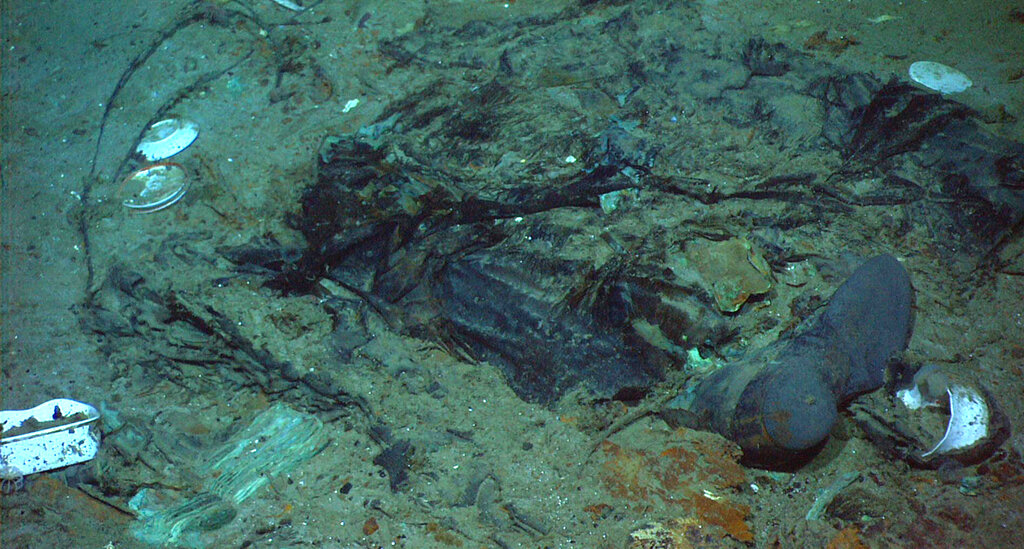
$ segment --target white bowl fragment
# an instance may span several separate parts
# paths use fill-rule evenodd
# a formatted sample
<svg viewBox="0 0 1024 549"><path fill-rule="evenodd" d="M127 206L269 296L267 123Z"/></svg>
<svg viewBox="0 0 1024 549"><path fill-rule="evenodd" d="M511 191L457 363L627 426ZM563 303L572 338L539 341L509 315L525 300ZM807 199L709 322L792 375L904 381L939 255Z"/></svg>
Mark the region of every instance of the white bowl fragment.
<svg viewBox="0 0 1024 549"><path fill-rule="evenodd" d="M912 463L927 466L940 464L950 458L965 464L978 462L990 455L1009 435L1009 422L990 392L968 380L962 379L963 375L955 370L944 370L935 365L926 365L916 372L910 386L895 392L895 401L913 413L909 416L897 413L899 428L906 440L913 440L916 448L910 457Z"/></svg>
<svg viewBox="0 0 1024 549"><path fill-rule="evenodd" d="M930 89L943 94L960 93L971 87L973 83L966 74L944 64L930 61L919 61L912 64L909 69L909 75L912 80Z"/></svg>
<svg viewBox="0 0 1024 549"><path fill-rule="evenodd" d="M989 422L990 414L988 405L984 396L974 389L966 386L953 384L947 387L950 411L950 416L945 435L931 450L922 454L922 458L928 458L933 455L943 455L969 449L982 442L989 436Z"/></svg>

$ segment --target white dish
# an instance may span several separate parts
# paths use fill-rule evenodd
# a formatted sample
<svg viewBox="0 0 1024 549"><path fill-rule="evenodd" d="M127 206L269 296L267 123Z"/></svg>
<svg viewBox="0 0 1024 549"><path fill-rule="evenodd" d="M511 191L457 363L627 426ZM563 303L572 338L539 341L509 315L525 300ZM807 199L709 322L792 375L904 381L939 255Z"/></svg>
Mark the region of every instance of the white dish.
<svg viewBox="0 0 1024 549"><path fill-rule="evenodd" d="M909 69L909 75L912 80L932 90L945 94L949 94L962 92L971 87L973 83L967 75L951 67L933 61L919 61L912 64Z"/></svg>
<svg viewBox="0 0 1024 549"><path fill-rule="evenodd" d="M155 123L149 127L136 147L136 151L144 156L147 160L158 161L166 159L177 154L185 149L195 141L199 133L199 126L194 122L177 117L171 117Z"/></svg>
<svg viewBox="0 0 1024 549"><path fill-rule="evenodd" d="M181 199L188 190L188 178L184 168L177 164L171 163L164 163L150 166L136 172L127 178L122 186L122 191L127 197L123 202L124 206L142 213L154 212L169 207Z"/></svg>

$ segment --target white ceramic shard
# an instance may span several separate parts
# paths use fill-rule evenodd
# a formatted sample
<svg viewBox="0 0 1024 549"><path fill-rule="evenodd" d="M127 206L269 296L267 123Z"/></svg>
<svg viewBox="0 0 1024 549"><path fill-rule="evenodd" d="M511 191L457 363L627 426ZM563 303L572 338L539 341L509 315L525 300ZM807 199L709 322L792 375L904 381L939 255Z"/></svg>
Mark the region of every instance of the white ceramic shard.
<svg viewBox="0 0 1024 549"><path fill-rule="evenodd" d="M909 410L916 410L926 407L942 406L948 397L948 388L950 383L945 375L934 365L925 365L913 376L913 386L897 391L896 398L904 404Z"/></svg>
<svg viewBox="0 0 1024 549"><path fill-rule="evenodd" d="M188 178L184 168L177 164L171 163L164 163L150 166L136 172L127 178L122 186L122 192L128 197L123 200L124 206L143 213L154 212L166 208L180 200L188 190Z"/></svg>
<svg viewBox="0 0 1024 549"><path fill-rule="evenodd" d="M0 461L4 467L16 471L22 476L59 468L91 460L98 452L100 436L96 423L100 416L97 410L89 405L69 399L55 399L26 410L12 410L0 412L3 433L0 442Z"/></svg>
<svg viewBox="0 0 1024 549"><path fill-rule="evenodd" d="M964 73L946 65L930 61L919 61L912 64L909 69L909 75L912 80L928 88L943 94L949 94L962 92L971 87L973 83Z"/></svg>
<svg viewBox="0 0 1024 549"><path fill-rule="evenodd" d="M916 385L908 389L898 390L896 396L909 410L917 410L929 404L929 403L922 394L918 386Z"/></svg>
<svg viewBox="0 0 1024 549"><path fill-rule="evenodd" d="M949 422L944 436L932 449L922 455L923 458L965 450L985 440L989 433L989 421L990 415L989 408L984 396L975 389L961 385L950 385L947 389L949 398L950 414Z"/></svg>
<svg viewBox="0 0 1024 549"><path fill-rule="evenodd" d="M194 122L177 117L169 117L169 118L156 122L147 129L135 150L150 161L158 161L166 159L179 153L192 144L198 136L200 127Z"/></svg>
<svg viewBox="0 0 1024 549"><path fill-rule="evenodd" d="M290 0L271 0L275 3L287 9L298 12L306 10L304 9L306 8Z"/></svg>

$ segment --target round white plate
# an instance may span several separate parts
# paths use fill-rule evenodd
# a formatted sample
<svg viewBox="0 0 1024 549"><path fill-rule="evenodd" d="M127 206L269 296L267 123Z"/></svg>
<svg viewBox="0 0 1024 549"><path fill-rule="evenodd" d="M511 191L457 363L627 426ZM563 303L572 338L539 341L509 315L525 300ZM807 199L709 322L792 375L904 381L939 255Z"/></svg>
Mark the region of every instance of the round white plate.
<svg viewBox="0 0 1024 549"><path fill-rule="evenodd" d="M158 161L168 158L182 151L195 141L199 133L199 126L194 122L177 117L171 117L155 123L148 128L137 146L136 151L144 156L147 160Z"/></svg>
<svg viewBox="0 0 1024 549"><path fill-rule="evenodd" d="M172 163L165 163L151 166L138 171L127 178L122 187L122 192L128 196L123 202L124 206L145 213L161 210L177 202L184 196L188 189L188 178L186 172L180 165Z"/></svg>

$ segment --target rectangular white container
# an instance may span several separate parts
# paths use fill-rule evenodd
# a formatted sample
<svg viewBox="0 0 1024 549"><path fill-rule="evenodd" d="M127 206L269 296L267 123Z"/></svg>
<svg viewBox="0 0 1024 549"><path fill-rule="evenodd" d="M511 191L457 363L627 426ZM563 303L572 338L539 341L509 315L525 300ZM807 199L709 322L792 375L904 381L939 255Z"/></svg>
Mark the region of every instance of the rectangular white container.
<svg viewBox="0 0 1024 549"><path fill-rule="evenodd" d="M2 430L0 434L0 465L14 469L23 476L68 466L90 460L96 455L100 442L100 433L97 421L100 417L99 412L92 406L69 399L54 399L27 410L14 410L0 411ZM23 426L29 419L34 419L38 427L9 437L9 432ZM81 413L81 418L68 423L66 418Z"/></svg>

